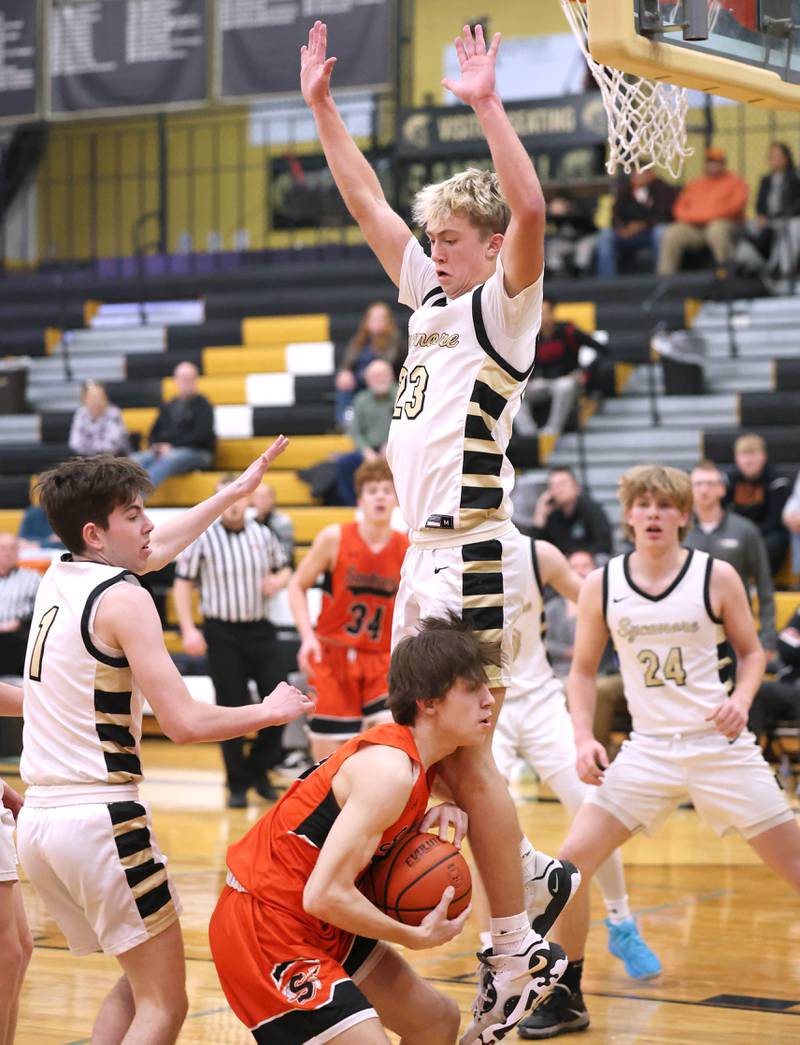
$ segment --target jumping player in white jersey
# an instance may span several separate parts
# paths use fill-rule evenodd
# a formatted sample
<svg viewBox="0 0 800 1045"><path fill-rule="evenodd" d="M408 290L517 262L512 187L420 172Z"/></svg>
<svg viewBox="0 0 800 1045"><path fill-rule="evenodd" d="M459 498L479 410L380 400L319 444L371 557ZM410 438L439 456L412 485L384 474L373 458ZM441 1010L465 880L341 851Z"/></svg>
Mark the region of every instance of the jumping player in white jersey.
<svg viewBox="0 0 800 1045"><path fill-rule="evenodd" d="M747 726L748 710L762 679L765 662L742 581L729 563L680 547L692 510L692 489L688 475L674 468L646 465L631 469L619 480L623 519L635 551L613 559L586 579L580 594L574 659L568 681L568 697L575 733L578 773L592 788L577 815L560 854L578 864L585 878L575 900L562 914L555 930L570 959L568 970L550 998L526 1021L525 1038L547 1038L586 1027L590 1021L579 988L589 922L588 883L599 866L637 830L653 833L682 800L690 798L701 817L720 835L737 829L764 862L800 891L800 830L782 792ZM596 671L610 634L616 648L633 725L633 732L609 767L605 750L592 735ZM732 645L737 664L735 687L731 678L726 640Z"/></svg>
<svg viewBox="0 0 800 1045"><path fill-rule="evenodd" d="M546 623L543 594L545 587L550 587L570 602L577 601L582 579L559 549L547 541L531 539L530 549L536 583L518 621L517 633L520 650L516 662L522 668L507 691L493 738L493 753L498 768L506 779L510 779L516 759L522 757L532 766L542 781L547 784L572 816L577 813L589 789L579 778L576 768L576 748L562 681L555 673L549 659L546 644ZM609 950L625 962L626 971L636 979L647 979L659 974L661 966L657 958L643 941L630 911L621 856L617 851L598 869L596 876L608 911ZM525 1035L525 1020L518 1027L520 1037ZM542 867L542 874L552 873L552 868Z"/></svg>
<svg viewBox="0 0 800 1045"><path fill-rule="evenodd" d="M487 49L481 26L465 28L455 45L462 76L442 84L473 109L488 143L496 174L472 169L419 192L413 215L432 245L428 258L404 221L389 207L377 177L344 126L329 90L335 59L326 57L327 27L316 22L301 53L301 89L314 118L330 170L348 208L390 278L400 289L399 301L414 310L409 322L409 353L401 373L387 451L401 510L412 532L395 607L393 643L414 632L422 617L453 612L470 621L481 637L502 643L505 664L489 680L498 710L513 673L513 632L533 578L527 543L511 523L510 493L515 475L505 452L534 359L535 339L541 315L545 203L535 170L495 91L495 63L500 37L497 33ZM548 992L566 965L562 954L531 931L530 919L553 900L536 873L541 861L521 834L515 809L487 745L454 754L441 766L441 775L459 805L469 813L471 849L486 886L491 914L492 947L481 955L480 986L473 1022L461 1041L487 1043L500 1039ZM565 903L579 875L561 867L560 900Z"/></svg>
<svg viewBox="0 0 800 1045"><path fill-rule="evenodd" d="M314 703L284 682L260 704L236 709L194 702L166 650L159 617L150 594L138 582L137 575L161 568L194 540L231 502L251 493L287 442L281 438L236 480L199 505L155 528L143 510L142 496L153 489L143 468L129 460L104 456L67 461L41 477L37 488L52 528L70 551L49 567L38 590L23 677L24 730L21 775L28 786L16 833L20 862L74 954L85 955L100 950L117 958L123 974L103 1003L94 1025L93 1042L168 1045L176 1040L187 1009L179 900L152 830L149 809L138 797L143 702L148 700L165 734L178 743L226 739L291 720Z"/></svg>
<svg viewBox="0 0 800 1045"><path fill-rule="evenodd" d="M32 953L33 943L23 907L13 836L16 820L23 803L22 797L0 778L0 955L0 1045L13 1045L17 1020L19 996L26 969ZM22 689L7 683L0 683L0 716L22 716Z"/></svg>

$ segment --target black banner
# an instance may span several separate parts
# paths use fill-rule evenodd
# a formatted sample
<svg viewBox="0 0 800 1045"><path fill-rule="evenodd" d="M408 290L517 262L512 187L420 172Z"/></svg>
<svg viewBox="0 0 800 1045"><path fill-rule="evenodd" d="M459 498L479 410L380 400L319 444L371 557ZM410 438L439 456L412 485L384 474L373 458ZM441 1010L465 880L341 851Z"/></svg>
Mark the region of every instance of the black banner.
<svg viewBox="0 0 800 1045"><path fill-rule="evenodd" d="M63 114L130 108L137 109L204 101L208 95L207 72L207 40L208 32L206 0L53 0L49 29L49 62L52 114Z"/></svg>
<svg viewBox="0 0 800 1045"><path fill-rule="evenodd" d="M592 93L508 104L506 108L511 121L526 148L532 151L596 145L607 141L606 116L600 94ZM403 110L398 121L397 155L407 159L447 156L473 156L489 150L475 113L465 106L443 106Z"/></svg>
<svg viewBox="0 0 800 1045"><path fill-rule="evenodd" d="M390 77L389 46L392 3L388 0L244 0L220 0L221 62L221 96L233 97L295 92L299 91L299 54L301 45L307 41L309 29L318 17L328 24L328 54L337 58L332 80L335 87L375 86L387 83Z"/></svg>
<svg viewBox="0 0 800 1045"><path fill-rule="evenodd" d="M29 117L37 115L38 109L36 94L38 21L37 14L39 6L35 0L3 0L0 10L0 119Z"/></svg>

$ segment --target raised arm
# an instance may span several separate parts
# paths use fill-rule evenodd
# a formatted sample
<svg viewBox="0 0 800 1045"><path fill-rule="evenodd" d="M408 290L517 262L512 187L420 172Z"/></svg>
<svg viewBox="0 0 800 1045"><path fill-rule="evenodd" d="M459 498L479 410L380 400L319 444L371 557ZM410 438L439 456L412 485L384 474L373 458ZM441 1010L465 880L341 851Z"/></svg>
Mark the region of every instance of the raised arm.
<svg viewBox="0 0 800 1045"><path fill-rule="evenodd" d="M545 202L539 181L530 158L510 122L495 88L495 63L501 35L496 33L487 52L482 26L476 25L474 36L469 26L465 24L461 37L454 40L461 71L461 80L443 79L442 84L462 101L473 108L488 144L502 191L511 212L511 219L503 241L502 252L506 292L513 297L535 282L543 272L544 255Z"/></svg>
<svg viewBox="0 0 800 1045"><path fill-rule="evenodd" d="M593 725L596 696L596 680L598 668L609 637L604 615L602 588L603 584L603 570L595 570L583 583L578 602L575 646L571 668L567 683L568 702L575 734L578 773L586 783L600 784L603 778L602 769L609 765L605 749L594 738Z"/></svg>
<svg viewBox="0 0 800 1045"><path fill-rule="evenodd" d="M326 839L304 891L303 900L304 909L313 916L354 934L388 941L414 949L434 947L451 939L460 932L468 912L451 921L446 919L446 911L453 894L452 887L448 887L438 908L427 916L419 927L406 926L388 917L361 894L355 884L356 878L372 859L384 831L400 816L412 790L411 760L400 750L375 745L364 749L347 759L334 780L334 792L341 809Z"/></svg>
<svg viewBox="0 0 800 1045"><path fill-rule="evenodd" d="M136 681L156 715L163 731L173 742L180 743L232 739L268 726L283 724L314 708L314 702L294 688L282 682L261 703L232 708L205 704L193 699L164 645L161 623L150 593L140 587L121 583L114 586L100 602L95 619L95 628L99 637L113 648L122 649Z"/></svg>
<svg viewBox="0 0 800 1045"><path fill-rule="evenodd" d="M313 666L312 661L318 662L321 658L321 648L313 629L309 612L306 591L315 584L317 579L321 574L333 570L338 553L340 542L340 527L336 524L324 528L314 540L310 549L290 579L287 590L289 605L302 642L298 655L298 666L304 673L309 674Z"/></svg>
<svg viewBox="0 0 800 1045"><path fill-rule="evenodd" d="M399 286L402 258L411 235L410 229L388 204L376 174L359 149L341 118L330 91L330 81L336 58L327 56L327 26L318 20L309 32L308 44L301 48L301 88L304 100L311 110L330 171L351 215L358 224L367 242L394 283Z"/></svg>
<svg viewBox="0 0 800 1045"><path fill-rule="evenodd" d="M572 602L577 602L583 579L572 569L563 553L554 545L546 541L536 540L535 547L542 584L551 586L558 594Z"/></svg>
<svg viewBox="0 0 800 1045"><path fill-rule="evenodd" d="M171 562L190 544L205 531L226 508L237 500L252 493L260 483L274 460L279 456L288 445L288 440L281 434L265 452L258 457L237 479L202 502L156 526L152 532L150 542L151 552L145 572L154 572Z"/></svg>

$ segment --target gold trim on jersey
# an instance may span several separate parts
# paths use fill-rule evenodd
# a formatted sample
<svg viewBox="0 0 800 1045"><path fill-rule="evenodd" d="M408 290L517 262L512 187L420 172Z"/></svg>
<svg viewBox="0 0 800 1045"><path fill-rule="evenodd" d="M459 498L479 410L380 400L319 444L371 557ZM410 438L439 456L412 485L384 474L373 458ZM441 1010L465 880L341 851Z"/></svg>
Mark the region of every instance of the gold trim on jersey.
<svg viewBox="0 0 800 1045"><path fill-rule="evenodd" d="M131 731L132 723L131 703L133 682L131 669L127 667L114 667L97 661L95 665L94 695L95 725L106 766L108 784L135 783L142 779L141 763L136 747L136 741Z"/></svg>
<svg viewBox="0 0 800 1045"><path fill-rule="evenodd" d="M169 886L165 862L157 859L153 850L147 813L144 805L135 801L108 803L119 862L124 870L127 882L141 919L152 937L179 918Z"/></svg>

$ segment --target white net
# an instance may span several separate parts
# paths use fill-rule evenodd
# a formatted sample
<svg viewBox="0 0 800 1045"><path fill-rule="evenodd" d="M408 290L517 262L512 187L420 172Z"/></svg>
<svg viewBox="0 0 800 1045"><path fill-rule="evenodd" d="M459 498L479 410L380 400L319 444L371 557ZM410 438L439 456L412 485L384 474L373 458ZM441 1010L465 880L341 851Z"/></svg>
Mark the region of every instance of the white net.
<svg viewBox="0 0 800 1045"><path fill-rule="evenodd" d="M609 174L615 174L619 166L627 174L633 170L642 171L657 165L664 168L676 179L680 176L684 161L694 151L687 144L686 119L688 104L686 89L676 85L651 81L598 63L591 56L588 45L588 5L580 0L559 0L594 78L600 89L608 121L609 154L606 166ZM718 0L711 0L711 8L719 6Z"/></svg>

